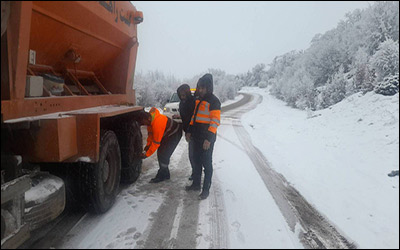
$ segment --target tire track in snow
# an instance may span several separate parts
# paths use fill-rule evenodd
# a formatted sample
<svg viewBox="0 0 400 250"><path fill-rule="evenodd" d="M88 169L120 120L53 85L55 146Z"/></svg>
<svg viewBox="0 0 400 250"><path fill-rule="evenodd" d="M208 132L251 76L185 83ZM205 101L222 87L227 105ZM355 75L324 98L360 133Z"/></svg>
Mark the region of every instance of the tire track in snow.
<svg viewBox="0 0 400 250"><path fill-rule="evenodd" d="M298 236L305 248L356 248L356 245L348 240L323 216L310 204L306 200L296 189L292 187L282 175L273 170L270 166L271 165L264 156L259 149L252 144L251 137L242 125L240 119L243 114L255 108L262 100L262 96L258 95L252 95L244 94L245 98L249 103L236 110L230 110L228 115L232 118L232 124L240 142L260 175L265 185L270 192L292 231L295 232L296 225L301 225L301 231Z"/></svg>
<svg viewBox="0 0 400 250"><path fill-rule="evenodd" d="M187 196L191 195L185 191L184 188L186 184L188 169L188 150L186 144L177 166L173 166L174 161L171 161L170 165L171 179L163 182L150 184L154 189L163 187L163 188L167 187L167 191L163 202L157 211L153 215L153 222L145 234L147 235L146 240L142 246L138 246L138 248L183 248L196 248L196 242L195 238L196 234L198 217L198 204L193 204L193 198ZM187 234L182 237L182 225L185 229ZM184 147L181 143L178 147Z"/></svg>
<svg viewBox="0 0 400 250"><path fill-rule="evenodd" d="M219 183L215 175L210 195L207 200L202 201L198 200L198 192L188 192L183 188L188 184L187 180L190 166L188 154L187 144L184 144L185 148L176 167L171 168L171 178L166 195L165 200L153 217L153 222L150 229L146 230L146 241L142 244L137 246L137 248L164 248L193 249L197 248L197 239L200 235L198 230L200 206L200 202L209 202L210 230L210 248L228 248L227 232L226 231L228 227L226 222L225 209L223 201L222 193L218 184ZM162 181L159 185L164 185Z"/></svg>
<svg viewBox="0 0 400 250"><path fill-rule="evenodd" d="M201 236L198 232L200 206L200 202L210 202L210 213L212 218L210 231L211 237L210 248L223 248L227 247L224 218L225 208L224 208L218 185L213 185L212 193L207 200L202 201L198 200L199 192L188 192L184 189L186 185L191 184L187 180L190 169L190 163L188 157L188 153L187 144L185 143L179 147L185 147L180 157L179 163L174 167L172 160L170 166L171 180L157 184L150 185L158 185L154 188L169 185L163 202L153 216L153 222L149 227L144 234L146 239L142 244L136 246L136 248L164 248L169 249L173 248L186 249L193 249L197 248L197 238Z"/></svg>
<svg viewBox="0 0 400 250"><path fill-rule="evenodd" d="M222 193L220 186L218 185L219 181L215 174L213 177L213 187L211 191L212 195L209 196L209 209L211 213L211 227L212 243L210 248L215 249L225 249L229 248L229 244L228 239L227 230L229 227L227 223L227 220L225 212L226 211Z"/></svg>

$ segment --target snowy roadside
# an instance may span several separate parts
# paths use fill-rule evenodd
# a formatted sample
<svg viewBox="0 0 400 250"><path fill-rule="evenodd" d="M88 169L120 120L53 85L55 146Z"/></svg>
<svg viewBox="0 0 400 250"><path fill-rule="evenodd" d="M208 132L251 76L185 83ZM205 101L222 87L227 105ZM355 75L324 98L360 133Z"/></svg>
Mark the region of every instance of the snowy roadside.
<svg viewBox="0 0 400 250"><path fill-rule="evenodd" d="M272 168L283 174L286 178L297 190L338 228L361 248L399 248L399 177L388 177L387 173L399 168L399 95L388 97L371 93L365 95L355 94L330 108L312 113L291 108L267 93L268 89L244 88L243 92L255 93L263 95L263 101L252 111L242 116L242 124L250 134L253 142L270 162Z"/></svg>
<svg viewBox="0 0 400 250"><path fill-rule="evenodd" d="M227 248L240 249L299 249L304 248L298 238L298 227L292 231L273 198L253 164L246 151L239 139L234 127L230 114L226 118L223 113L221 121L221 125L218 129L218 137L215 145L213 162L214 170L212 191L214 192L214 196L218 195L222 196L225 209L224 213L226 224L226 231L228 244ZM216 209L210 201L215 197L210 196L208 203L201 203L200 210L199 231L207 233L206 236L211 236L209 227L213 227L213 221L205 215ZM204 237L199 239L199 243L198 248L213 248L213 245L203 245Z"/></svg>
<svg viewBox="0 0 400 250"><path fill-rule="evenodd" d="M221 107L225 107L233 103L235 103L241 100L242 98L243 100L243 94L242 96L239 92L238 95L232 100L228 100L222 103L221 102Z"/></svg>

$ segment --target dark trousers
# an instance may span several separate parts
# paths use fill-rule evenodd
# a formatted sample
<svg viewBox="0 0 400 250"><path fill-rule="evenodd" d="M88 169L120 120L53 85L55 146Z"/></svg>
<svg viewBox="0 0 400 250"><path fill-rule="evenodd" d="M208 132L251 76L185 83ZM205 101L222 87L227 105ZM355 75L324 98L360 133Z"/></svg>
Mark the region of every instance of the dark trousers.
<svg viewBox="0 0 400 250"><path fill-rule="evenodd" d="M194 141L192 140L190 140L188 144L189 144L188 147L189 155L189 159L191 166L192 171L191 175L193 176L194 172L194 163L195 165L194 160Z"/></svg>
<svg viewBox="0 0 400 250"><path fill-rule="evenodd" d="M214 146L214 142L210 143L210 147L208 150L204 150L203 147L204 139L197 140L195 138L193 141L193 153L194 151L193 160L193 171L194 169L193 178L193 186L200 186L202 171L204 167L204 175L205 173L202 190L209 191L211 185L211 181L213 172L212 159L212 155Z"/></svg>
<svg viewBox="0 0 400 250"><path fill-rule="evenodd" d="M157 151L157 155L160 169L163 168L168 168L169 162L170 164L170 159L175 149L179 143L181 139L182 135L182 128L180 124L177 132L168 137L164 137L161 141L160 146Z"/></svg>

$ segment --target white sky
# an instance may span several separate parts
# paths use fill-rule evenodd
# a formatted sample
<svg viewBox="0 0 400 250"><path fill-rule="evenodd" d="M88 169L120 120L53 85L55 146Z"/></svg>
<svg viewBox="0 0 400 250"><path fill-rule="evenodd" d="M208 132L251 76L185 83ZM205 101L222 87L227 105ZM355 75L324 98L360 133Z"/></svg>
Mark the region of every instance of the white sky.
<svg viewBox="0 0 400 250"><path fill-rule="evenodd" d="M296 2L273 1L269 2L174 2L139 2L132 1L137 9L143 12L144 20L138 27L138 39L140 44L136 66L136 70L144 73L150 70L159 70L168 75L173 75L179 78L190 78L205 71L209 68L219 68L230 74L245 73L259 63L269 64L276 57L292 50L307 49L312 38L318 33L322 34L331 29L335 28L339 21L345 18L345 14L358 8L363 9L369 6L373 2L361 1L309 2L302 1Z"/></svg>

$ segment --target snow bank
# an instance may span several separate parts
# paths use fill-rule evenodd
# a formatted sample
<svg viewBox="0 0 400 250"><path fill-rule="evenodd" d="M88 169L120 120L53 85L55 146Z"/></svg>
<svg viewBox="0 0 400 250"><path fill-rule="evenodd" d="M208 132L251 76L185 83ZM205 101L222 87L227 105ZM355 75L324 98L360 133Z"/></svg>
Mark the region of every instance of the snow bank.
<svg viewBox="0 0 400 250"><path fill-rule="evenodd" d="M290 108L269 94L267 89L246 88L242 91L262 94L263 102L255 109L242 117L242 123L251 135L253 143L259 148L270 162L275 170L283 174L302 195L348 236L357 243L360 248L399 248L399 177L388 177L388 173L399 168L399 94L392 96L384 96L371 92L364 95L358 93L327 109L310 113Z"/></svg>

